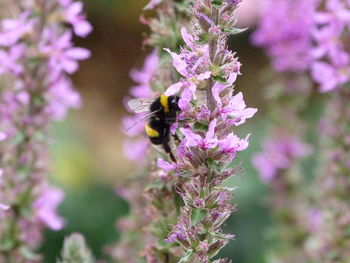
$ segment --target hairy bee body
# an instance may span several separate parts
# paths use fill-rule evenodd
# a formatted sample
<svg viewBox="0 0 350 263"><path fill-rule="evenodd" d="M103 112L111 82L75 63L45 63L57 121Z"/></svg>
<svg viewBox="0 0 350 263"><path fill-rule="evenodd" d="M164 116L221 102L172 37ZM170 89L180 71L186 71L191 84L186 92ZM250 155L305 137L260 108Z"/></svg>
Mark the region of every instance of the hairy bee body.
<svg viewBox="0 0 350 263"><path fill-rule="evenodd" d="M176 162L175 158L171 151L169 144L170 138L170 128L172 124L176 122L177 112L181 111L178 105L179 97L177 96L167 96L163 94L151 103L150 108L150 112L155 112L151 116L148 122L145 126L146 133L150 140L152 144L157 145L162 145L166 153L168 153L173 161Z"/></svg>

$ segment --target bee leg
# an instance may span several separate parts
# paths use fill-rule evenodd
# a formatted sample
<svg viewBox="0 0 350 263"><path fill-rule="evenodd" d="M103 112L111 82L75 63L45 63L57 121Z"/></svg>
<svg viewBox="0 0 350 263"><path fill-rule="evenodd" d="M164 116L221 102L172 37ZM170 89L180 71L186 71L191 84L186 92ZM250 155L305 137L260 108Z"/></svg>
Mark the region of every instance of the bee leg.
<svg viewBox="0 0 350 263"><path fill-rule="evenodd" d="M173 137L177 142L181 143L181 141L177 134L175 133L176 134L172 134Z"/></svg>
<svg viewBox="0 0 350 263"><path fill-rule="evenodd" d="M174 163L177 163L177 161L175 157L172 152L170 147L168 141L164 141L163 143L163 147L166 153L168 153L171 159Z"/></svg>

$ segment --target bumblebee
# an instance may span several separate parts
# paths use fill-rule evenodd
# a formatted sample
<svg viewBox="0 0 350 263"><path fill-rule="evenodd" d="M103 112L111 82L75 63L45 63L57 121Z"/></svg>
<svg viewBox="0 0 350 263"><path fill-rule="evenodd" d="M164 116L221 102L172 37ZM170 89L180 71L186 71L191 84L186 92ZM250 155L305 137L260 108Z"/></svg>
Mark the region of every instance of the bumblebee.
<svg viewBox="0 0 350 263"><path fill-rule="evenodd" d="M157 98L149 103L147 100L137 99L130 100L128 104L137 114L146 110L143 110L148 108L150 113L145 117L149 119L145 125L145 129L146 133L149 138L151 143L155 145L161 145L166 153L170 156L171 160L176 163L176 159L173 154L169 145L170 139L170 128L172 124L176 122L177 113L181 111L178 105L179 100L180 96L168 96L163 94ZM176 134L172 136L179 141L179 139Z"/></svg>

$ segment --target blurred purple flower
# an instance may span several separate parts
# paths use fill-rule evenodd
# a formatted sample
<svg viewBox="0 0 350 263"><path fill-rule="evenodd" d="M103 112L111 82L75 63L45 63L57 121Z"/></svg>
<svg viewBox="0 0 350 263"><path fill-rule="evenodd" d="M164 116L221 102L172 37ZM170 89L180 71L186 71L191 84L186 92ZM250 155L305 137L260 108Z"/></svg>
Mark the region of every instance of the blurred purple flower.
<svg viewBox="0 0 350 263"><path fill-rule="evenodd" d="M49 103L45 111L55 120L59 121L63 120L66 116L69 109L78 109L81 105L81 99L79 95L73 88L71 80L65 77L61 77L57 82L52 85L50 91L46 94L46 98Z"/></svg>
<svg viewBox="0 0 350 263"><path fill-rule="evenodd" d="M62 201L64 197L63 191L58 188L54 187L49 187L45 188L38 198L34 201L33 206L35 212L39 219L48 227L53 230L59 230L63 228L64 224L64 220L56 214L56 210L58 206Z"/></svg>
<svg viewBox="0 0 350 263"><path fill-rule="evenodd" d="M310 51L312 47L312 37L310 33L314 25L314 20L313 16L317 2L316 0L264 0L262 6L262 12L258 28L253 35L252 40L255 45L266 48L267 54L271 57L274 68L278 71L293 71L298 72L307 70L313 60Z"/></svg>
<svg viewBox="0 0 350 263"><path fill-rule="evenodd" d="M151 81L156 69L157 69L159 60L158 54L157 50L153 50L151 54L146 57L145 62L142 69L141 70L137 70L135 69L131 70L130 75L133 81L134 81L139 84L137 85L132 87L130 91L131 95L137 98L147 98L151 96L152 92L151 85Z"/></svg>
<svg viewBox="0 0 350 263"><path fill-rule="evenodd" d="M92 28L91 24L87 21L86 22L86 18L84 14L82 14L83 10L83 3L79 1L74 2L70 0L60 0L60 2L64 8L62 12L62 14L65 20L73 26L74 33L78 36L83 37L85 37L92 32Z"/></svg>
<svg viewBox="0 0 350 263"><path fill-rule="evenodd" d="M316 82L320 84L320 91L323 92L327 92L335 89L340 87L346 83L350 80L350 65L348 65L348 64L338 68L328 63L319 61L321 62L315 62L312 66L312 74L313 78Z"/></svg>
<svg viewBox="0 0 350 263"><path fill-rule="evenodd" d="M177 166L175 163L172 163L172 164L164 160L159 158L157 161L157 165L158 167L164 169L162 170L169 171L174 170L178 167Z"/></svg>
<svg viewBox="0 0 350 263"><path fill-rule="evenodd" d="M35 20L31 19L28 18L31 14L31 12L29 11L25 11L21 13L17 19L3 19L1 23L0 32L0 46L4 46L8 47L12 46L17 43L19 39L28 34L33 30L33 27Z"/></svg>
<svg viewBox="0 0 350 263"><path fill-rule="evenodd" d="M142 139L132 140L128 140L124 141L123 146L125 156L130 160L138 162L140 162L145 159L146 155L146 150L148 149L149 143L147 139L145 138L140 138Z"/></svg>
<svg viewBox="0 0 350 263"><path fill-rule="evenodd" d="M0 24L0 75L4 75L5 81L1 81L0 106L0 129L11 139L16 136L23 139L2 143L0 150L0 160L2 169L7 172L0 185L0 202L4 199L9 206L1 204L1 209L15 207L7 213L2 213L2 218L4 222L0 228L0 236L12 232L7 241L17 245L15 250L12 246L3 249L11 262L27 262L30 254L31 260L35 249L41 245L43 224L56 231L63 227L63 219L56 215L56 208L63 198L63 193L59 189L48 186L46 179L49 172L49 165L48 142L51 136L49 127L54 120L63 120L69 108L77 108L80 104L80 98L78 93L74 91L66 73L74 73L78 67L78 61L89 57L90 52L84 49L74 47L71 40L72 34L65 26L65 22L72 23L77 34L84 35L88 34L87 23L81 15L82 3L75 4L70 0L60 0L60 5L67 7L64 19L61 7L58 3L47 1L42 5L34 1L20 1L14 4L15 8L9 8L9 12L1 13L5 17ZM26 211L18 213L14 211Z"/></svg>
<svg viewBox="0 0 350 263"><path fill-rule="evenodd" d="M64 32L61 36L57 36L57 34L54 30L48 29L44 31L44 37L45 41L39 47L41 52L49 58L49 64L50 68L54 71L54 75L59 73L63 70L69 74L72 74L78 70L78 61L86 59L90 56L90 51L86 49L82 48L73 47L72 38L72 33L69 31Z"/></svg>
<svg viewBox="0 0 350 263"><path fill-rule="evenodd" d="M273 179L277 175L279 170L283 170L288 168L291 163L295 160L308 156L311 152L310 146L302 142L296 137L280 134L271 139L267 140L263 145L263 152L256 154L253 158L253 164L258 171L263 182L267 183Z"/></svg>
<svg viewBox="0 0 350 263"><path fill-rule="evenodd" d="M12 74L17 76L18 75L23 71L23 66L20 61L19 61L24 54L25 49L25 45L19 44L11 47L10 47L8 51L7 51L0 49L0 75L7 74L7 73Z"/></svg>

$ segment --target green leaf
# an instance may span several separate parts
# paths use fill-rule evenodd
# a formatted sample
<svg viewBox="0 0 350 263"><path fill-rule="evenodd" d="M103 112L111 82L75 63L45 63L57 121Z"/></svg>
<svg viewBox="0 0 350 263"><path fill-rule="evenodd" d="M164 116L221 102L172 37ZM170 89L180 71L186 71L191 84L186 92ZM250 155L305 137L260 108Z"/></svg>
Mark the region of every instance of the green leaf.
<svg viewBox="0 0 350 263"><path fill-rule="evenodd" d="M206 161L208 166L214 170L215 171L219 173L221 172L221 166L216 162L212 159L210 158L209 157Z"/></svg>
<svg viewBox="0 0 350 263"><path fill-rule="evenodd" d="M194 125L194 129L198 131L207 131L208 129L208 125L203 123L197 122L195 122Z"/></svg>
<svg viewBox="0 0 350 263"><path fill-rule="evenodd" d="M21 247L20 250L20 252L25 259L29 261L39 261L41 259L40 255L35 253L28 248L26 247Z"/></svg>
<svg viewBox="0 0 350 263"><path fill-rule="evenodd" d="M206 210L200 209L199 209L196 208L191 211L191 223L194 225L200 222L208 213Z"/></svg>
<svg viewBox="0 0 350 263"><path fill-rule="evenodd" d="M211 2L213 6L218 7L220 7L222 5L223 1L221 0L212 0Z"/></svg>
<svg viewBox="0 0 350 263"><path fill-rule="evenodd" d="M227 83L226 79L220 76L213 76L213 78L214 80L219 82L223 84L226 84Z"/></svg>
<svg viewBox="0 0 350 263"><path fill-rule="evenodd" d="M193 254L193 252L194 251L190 250L186 252L178 262L179 263L185 263L189 262L189 261L191 258Z"/></svg>
<svg viewBox="0 0 350 263"><path fill-rule="evenodd" d="M244 28L225 28L224 27L223 32L228 33L233 35L242 33L243 32L249 29L248 27Z"/></svg>

